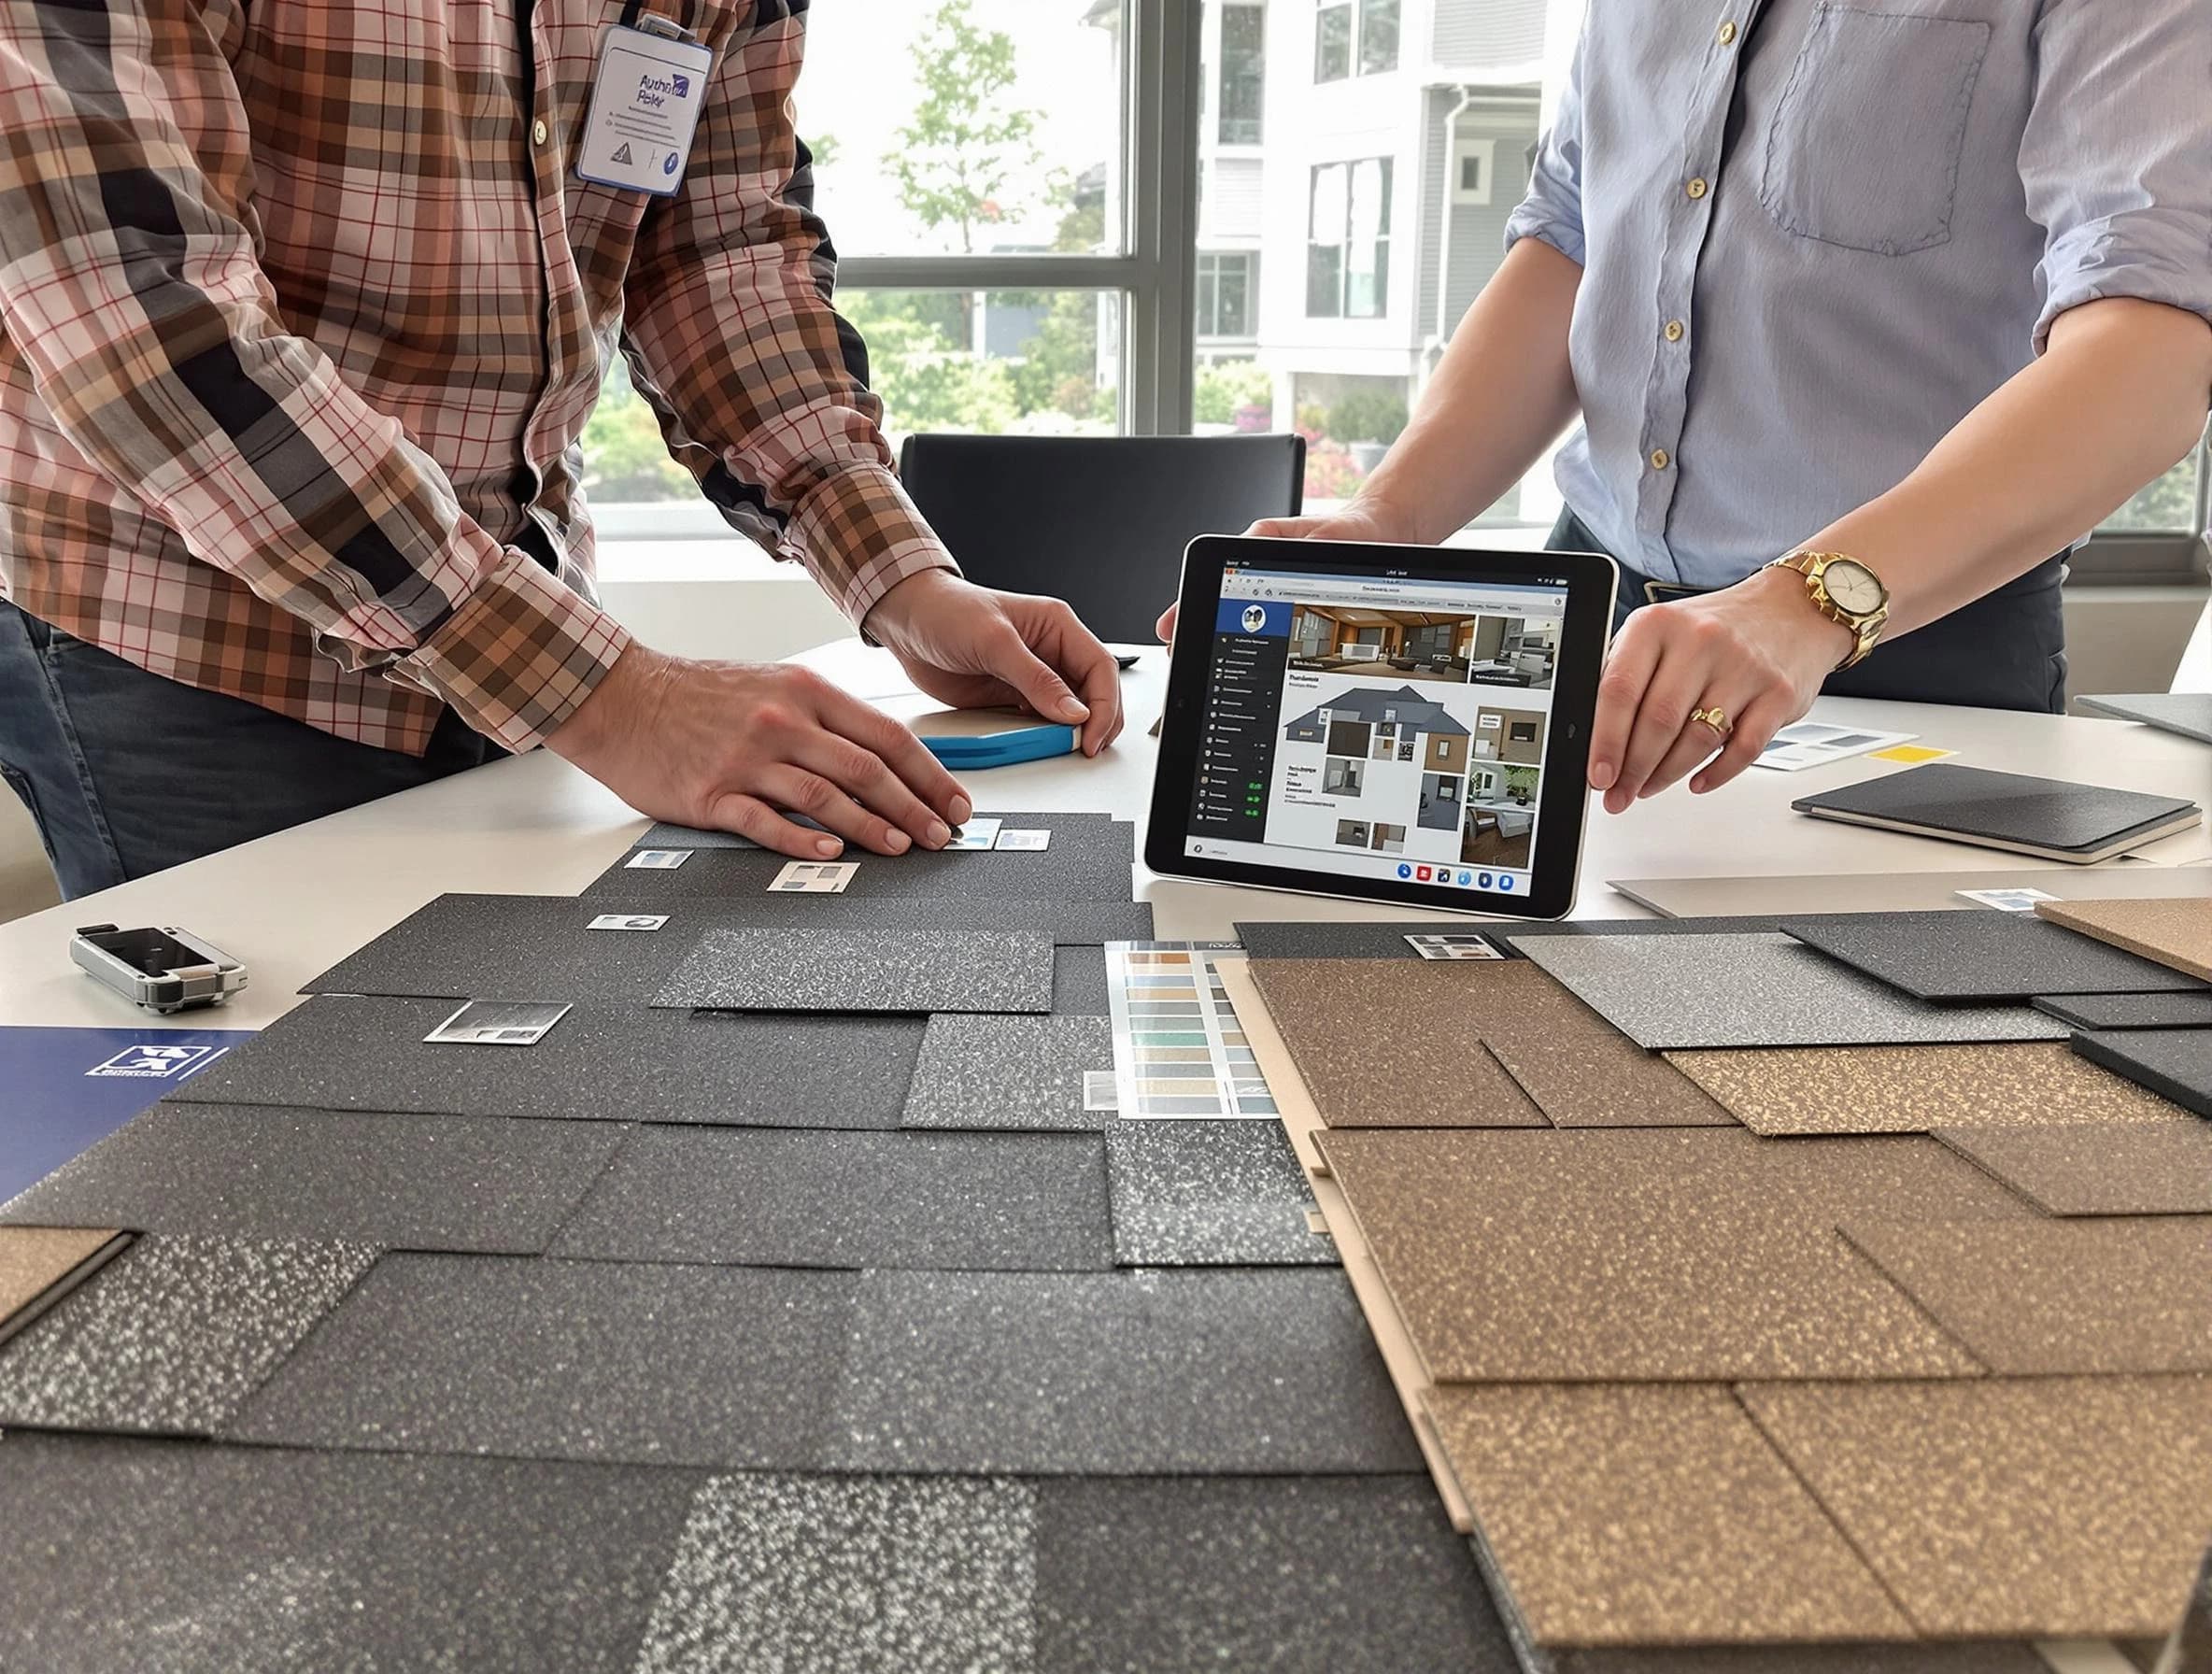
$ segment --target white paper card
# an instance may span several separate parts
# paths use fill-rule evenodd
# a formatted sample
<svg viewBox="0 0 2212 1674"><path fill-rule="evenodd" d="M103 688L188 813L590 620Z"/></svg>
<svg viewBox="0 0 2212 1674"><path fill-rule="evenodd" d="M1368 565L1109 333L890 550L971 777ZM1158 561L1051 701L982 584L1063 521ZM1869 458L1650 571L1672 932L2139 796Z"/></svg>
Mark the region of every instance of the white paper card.
<svg viewBox="0 0 2212 1674"><path fill-rule="evenodd" d="M1000 851L1041 851L1048 848L1051 833L1048 829L1028 830L1014 829L1000 831L994 845Z"/></svg>
<svg viewBox="0 0 2212 1674"><path fill-rule="evenodd" d="M1482 937L1468 934L1435 934L1431 935L1407 935L1404 939L1425 960L1501 960L1505 956Z"/></svg>
<svg viewBox="0 0 2212 1674"><path fill-rule="evenodd" d="M673 850L645 849L633 854L626 862L626 869L660 870L674 870L683 865L690 857L693 850Z"/></svg>
<svg viewBox="0 0 2212 1674"><path fill-rule="evenodd" d="M638 915L612 914L597 915L590 920L587 928L593 931L628 931L644 932L658 931L669 922L669 915Z"/></svg>
<svg viewBox="0 0 2212 1674"><path fill-rule="evenodd" d="M1984 907L2011 912L2033 913L2037 902L2061 899L2055 896L2035 888L2023 887L1982 890L1963 890L1955 892L1958 898Z"/></svg>
<svg viewBox="0 0 2212 1674"><path fill-rule="evenodd" d="M794 861L786 865L770 886L770 892L844 893L858 872L858 862L811 862Z"/></svg>
<svg viewBox="0 0 2212 1674"><path fill-rule="evenodd" d="M597 184L668 197L677 192L703 102L714 55L707 48L691 42L668 39L638 29L615 27L605 36L575 166L579 178Z"/></svg>
<svg viewBox="0 0 2212 1674"><path fill-rule="evenodd" d="M427 1043L464 1043L506 1046L533 1046L572 1007L568 1004L472 1001L463 1005L424 1039Z"/></svg>
<svg viewBox="0 0 2212 1674"><path fill-rule="evenodd" d="M1119 1107L1118 1092L1115 1072L1112 1071L1085 1071L1084 1084L1084 1110L1087 1113L1117 1112Z"/></svg>
<svg viewBox="0 0 2212 1674"><path fill-rule="evenodd" d="M1867 731L1822 723L1804 722L1780 730L1753 764L1777 771L1801 771L1908 743L1918 735Z"/></svg>
<svg viewBox="0 0 2212 1674"><path fill-rule="evenodd" d="M973 816L963 826L956 830L951 840L944 846L946 852L989 850L994 847L1003 823L997 817Z"/></svg>

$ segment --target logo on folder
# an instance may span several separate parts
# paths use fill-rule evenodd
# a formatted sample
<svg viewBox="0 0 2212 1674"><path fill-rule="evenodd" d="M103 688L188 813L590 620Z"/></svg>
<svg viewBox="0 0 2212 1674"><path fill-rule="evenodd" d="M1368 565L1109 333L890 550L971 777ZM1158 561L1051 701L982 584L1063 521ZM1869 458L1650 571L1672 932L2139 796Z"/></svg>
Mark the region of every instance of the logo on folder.
<svg viewBox="0 0 2212 1674"><path fill-rule="evenodd" d="M87 1077L117 1077L176 1079L201 1067L226 1049L216 1045L134 1044L84 1072Z"/></svg>

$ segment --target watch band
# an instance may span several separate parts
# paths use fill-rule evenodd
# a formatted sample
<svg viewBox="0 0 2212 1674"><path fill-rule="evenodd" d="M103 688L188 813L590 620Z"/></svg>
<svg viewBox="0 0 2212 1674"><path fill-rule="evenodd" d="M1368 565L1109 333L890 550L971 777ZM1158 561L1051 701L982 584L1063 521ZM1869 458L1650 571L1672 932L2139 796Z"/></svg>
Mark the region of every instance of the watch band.
<svg viewBox="0 0 2212 1674"><path fill-rule="evenodd" d="M1827 590L1824 579L1826 570L1836 561L1849 561L1880 583L1879 575L1868 565L1850 554L1800 549L1773 561L1775 566L1790 569L1803 576L1810 602L1825 617L1852 632L1856 642L1850 653L1836 665L1836 673L1846 671L1864 661L1876 647L1889 614L1888 591L1884 586L1882 604L1873 613L1864 614L1845 610Z"/></svg>

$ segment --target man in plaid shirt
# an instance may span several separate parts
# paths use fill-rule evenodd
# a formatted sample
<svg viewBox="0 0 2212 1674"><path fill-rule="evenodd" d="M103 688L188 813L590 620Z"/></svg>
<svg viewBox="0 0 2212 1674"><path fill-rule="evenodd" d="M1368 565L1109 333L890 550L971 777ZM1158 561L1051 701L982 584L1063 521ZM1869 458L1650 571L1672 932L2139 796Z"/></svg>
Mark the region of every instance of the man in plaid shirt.
<svg viewBox="0 0 2212 1674"><path fill-rule="evenodd" d="M600 390L602 355L618 345L676 456L731 523L809 571L934 697L958 705L1020 702L1048 718L1079 721L1094 755L1122 724L1113 659L1058 602L994 593L967 584L894 480L860 342L830 306L833 258L789 115L809 0L0 0L0 768L36 816L66 893L83 893L509 752L546 744L650 816L735 830L804 858L942 844L970 804L908 731L800 670L676 660L635 643L592 599L593 542L575 446ZM618 24L700 44L713 53L696 133L673 197L586 182L575 167L603 42Z"/></svg>

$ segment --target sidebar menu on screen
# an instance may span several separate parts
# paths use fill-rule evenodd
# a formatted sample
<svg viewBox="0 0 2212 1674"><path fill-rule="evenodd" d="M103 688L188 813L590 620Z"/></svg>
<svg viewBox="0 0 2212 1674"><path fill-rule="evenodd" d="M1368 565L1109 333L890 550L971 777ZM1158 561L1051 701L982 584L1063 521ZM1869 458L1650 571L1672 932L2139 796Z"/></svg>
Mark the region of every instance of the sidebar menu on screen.
<svg viewBox="0 0 2212 1674"><path fill-rule="evenodd" d="M1260 605L1248 600L1223 600L1201 722L1190 834L1253 843L1264 841L1268 793L1277 739L1283 684L1288 661L1290 608L1287 603Z"/></svg>

